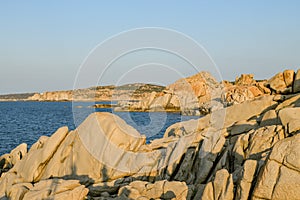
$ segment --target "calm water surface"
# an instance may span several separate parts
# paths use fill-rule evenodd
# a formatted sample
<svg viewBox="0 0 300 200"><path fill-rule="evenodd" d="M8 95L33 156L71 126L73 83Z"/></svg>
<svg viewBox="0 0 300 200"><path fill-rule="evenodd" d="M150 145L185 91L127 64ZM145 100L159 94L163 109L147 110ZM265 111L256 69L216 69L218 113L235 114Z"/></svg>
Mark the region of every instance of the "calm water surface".
<svg viewBox="0 0 300 200"><path fill-rule="evenodd" d="M96 109L89 107L95 103L79 102L72 104L72 102L0 102L0 155L7 153L21 143L26 143L30 146L37 141L40 136L44 135L51 136L59 127L68 126L70 130L75 129L91 112L112 112L112 109ZM182 116L178 113L158 113L136 112L114 112L119 116L136 129L142 134L146 135L148 142L153 139L162 137L167 127L176 122L187 120L198 117Z"/></svg>

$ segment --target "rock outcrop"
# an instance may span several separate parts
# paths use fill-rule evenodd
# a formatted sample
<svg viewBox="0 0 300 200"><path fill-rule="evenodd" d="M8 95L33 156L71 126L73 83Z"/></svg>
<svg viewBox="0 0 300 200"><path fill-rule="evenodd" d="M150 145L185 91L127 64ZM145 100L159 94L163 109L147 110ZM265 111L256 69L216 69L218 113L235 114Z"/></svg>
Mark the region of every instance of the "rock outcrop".
<svg viewBox="0 0 300 200"><path fill-rule="evenodd" d="M10 153L1 157L0 198L5 199L196 199L299 199L300 184L300 122L298 118L300 111L300 93L278 94L272 89L273 95L262 95L246 101L213 111L202 118L173 124L166 131L163 138L157 139L148 144L143 136L117 116L109 113L93 113L75 130L69 131L67 127L60 128L50 137L43 136L32 146L28 152L25 144L18 147ZM256 84L251 78L245 76L236 83ZM284 82L288 87L295 84L286 78ZM281 86L279 92L287 93Z"/></svg>
<svg viewBox="0 0 300 200"><path fill-rule="evenodd" d="M222 99L225 105L239 104L242 103L248 100L252 100L257 97L262 96L266 94L270 94L271 90L265 86L266 81L258 81L254 80L254 75L252 74L243 74L239 77L237 77L234 83L228 83L224 84L224 91L222 95Z"/></svg>
<svg viewBox="0 0 300 200"><path fill-rule="evenodd" d="M217 82L215 78L208 72L201 72L197 74L190 77L184 78L178 80L174 83L166 87L162 92L156 93L152 93L150 97L141 100L137 102L128 102L128 101L120 103L118 108L114 109L117 111L147 111L154 112L152 111L167 112L179 112L186 115L197 115L206 114L212 111L223 107L220 101L221 93L222 89L221 84Z"/></svg>
<svg viewBox="0 0 300 200"><path fill-rule="evenodd" d="M126 101L120 102L115 111L144 111L175 112L179 112L185 115L205 115L219 109L236 104L240 104L246 101L252 100L258 97L273 94L292 94L300 91L300 72L295 73L293 70L286 70L279 73L267 80L255 80L253 74L243 74L233 82L225 81L219 83L207 72L201 72L193 76L177 80L176 82L168 86L161 92L157 93L155 92L145 98L138 101Z"/></svg>

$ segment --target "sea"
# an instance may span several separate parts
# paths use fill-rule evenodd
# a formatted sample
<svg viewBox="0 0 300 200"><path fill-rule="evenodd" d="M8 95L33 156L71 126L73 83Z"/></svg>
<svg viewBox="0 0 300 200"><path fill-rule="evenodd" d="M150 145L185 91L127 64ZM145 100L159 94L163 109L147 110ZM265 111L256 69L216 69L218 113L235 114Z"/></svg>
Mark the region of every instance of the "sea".
<svg viewBox="0 0 300 200"><path fill-rule="evenodd" d="M184 116L179 113L153 112L115 112L110 108L94 108L93 104L111 104L111 102L21 102L0 102L0 155L7 153L22 143L27 143L29 148L34 143L43 135L50 136L59 128L63 126L68 126L70 130L73 130L81 124L88 115L94 112L108 112L116 114L140 132L141 134L146 135L148 144L151 140L163 137L165 130L171 125L177 122L199 118L195 116Z"/></svg>

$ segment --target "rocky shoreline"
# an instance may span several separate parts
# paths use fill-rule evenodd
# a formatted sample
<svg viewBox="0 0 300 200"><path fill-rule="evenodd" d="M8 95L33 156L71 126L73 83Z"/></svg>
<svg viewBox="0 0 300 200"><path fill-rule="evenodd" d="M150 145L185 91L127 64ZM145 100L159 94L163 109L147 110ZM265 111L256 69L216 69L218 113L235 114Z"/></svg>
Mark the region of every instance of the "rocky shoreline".
<svg viewBox="0 0 300 200"><path fill-rule="evenodd" d="M158 92L162 91L165 87L151 84L136 83L134 84L128 84L120 86L115 86L111 85L107 86L100 86L83 89L79 89L59 91L49 91L41 93L36 93L14 94L0 95L0 101L46 101L55 102L66 101L101 102L110 101L125 100L129 99L134 100L139 100L148 96L152 92Z"/></svg>
<svg viewBox="0 0 300 200"><path fill-rule="evenodd" d="M242 103L248 100L252 100L257 97L273 94L289 94L299 92L298 86L299 84L295 79L299 76L299 72L296 73L292 70L285 70L285 71L277 74L268 80L255 80L253 74L243 74L234 81L233 82L225 81L219 82L207 72L201 72L190 77L180 79L168 86L161 92L154 92L138 101L120 101L115 108L116 111L127 111L164 112L180 112L184 115L205 115L215 110L221 109L228 106Z"/></svg>
<svg viewBox="0 0 300 200"><path fill-rule="evenodd" d="M243 74L234 81L230 82L225 80L219 82L208 72L201 72L190 77L180 79L173 83L165 87L151 84L143 84L139 83L120 86L99 86L90 88L65 91L57 91L41 93L0 95L0 101L50 101L59 102L63 101L86 102L117 102L110 105L106 104L101 104L95 103L94 108L111 108L118 112L179 112L184 115L205 115L219 109L235 104L239 104L248 100L252 100L256 97L273 94L291 94L299 91L299 83L293 79L298 79L300 75L292 70L286 70L277 74L268 80L255 80L253 74Z"/></svg>
<svg viewBox="0 0 300 200"><path fill-rule="evenodd" d="M106 113L93 113L75 130L70 131L67 127L60 128L50 137L42 136L27 152L27 144L21 144L9 154L1 155L0 160L0 199L140 199L246 199L299 199L300 191L300 71L286 70L265 81L255 81L252 75L242 75L233 83L223 83L226 87L215 87L214 82L201 81L204 76L195 75L184 80L190 84L193 92L197 91L197 104L201 100L204 104L210 102L212 106L205 116L199 119L182 122L171 125L166 131L163 138L154 140L150 144L146 144L146 138L114 114ZM153 95L153 99L170 96L168 103L172 101L173 96L187 93L181 93L180 84L162 91L163 95ZM219 95L227 102L221 106L214 102ZM217 89L216 93L209 91L209 87ZM186 85L181 85L184 91ZM173 89L173 93L167 93Z"/></svg>

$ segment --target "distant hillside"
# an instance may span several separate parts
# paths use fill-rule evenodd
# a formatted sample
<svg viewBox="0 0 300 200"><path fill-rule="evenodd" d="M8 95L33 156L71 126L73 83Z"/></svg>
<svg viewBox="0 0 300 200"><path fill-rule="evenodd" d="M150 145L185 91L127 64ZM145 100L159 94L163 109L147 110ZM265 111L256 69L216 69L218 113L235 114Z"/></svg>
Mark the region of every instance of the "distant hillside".
<svg viewBox="0 0 300 200"><path fill-rule="evenodd" d="M0 101L74 101L72 100L79 101L100 101L123 100L128 100L128 98L132 100L137 100L148 97L152 92L162 92L166 87L152 84L135 83L133 84L128 84L120 86L115 86L111 85L107 86L100 86L92 87L84 89L68 90L62 91L49 91L41 93L32 93L16 94L0 95Z"/></svg>
<svg viewBox="0 0 300 200"><path fill-rule="evenodd" d="M0 102L1 100L3 101L8 100L6 101L13 100L17 100L22 101L20 100L25 100L34 95L36 93L21 93L19 94L10 94L0 95Z"/></svg>

